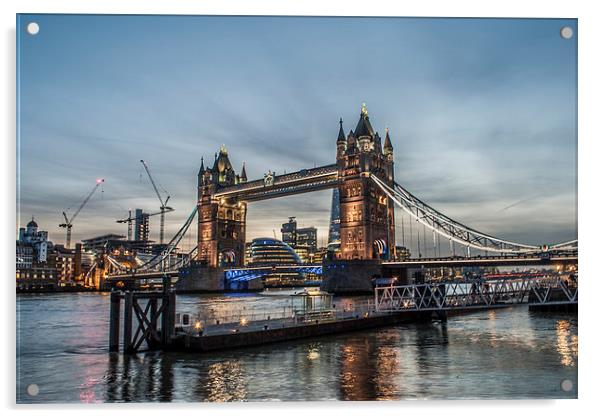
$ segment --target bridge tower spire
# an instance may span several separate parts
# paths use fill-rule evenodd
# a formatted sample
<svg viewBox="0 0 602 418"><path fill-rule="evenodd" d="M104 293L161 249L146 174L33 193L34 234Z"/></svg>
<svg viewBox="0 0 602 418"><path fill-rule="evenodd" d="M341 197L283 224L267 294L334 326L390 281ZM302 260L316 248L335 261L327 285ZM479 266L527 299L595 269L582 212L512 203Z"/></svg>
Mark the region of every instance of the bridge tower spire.
<svg viewBox="0 0 602 418"><path fill-rule="evenodd" d="M387 158L387 161L393 162L393 147L390 138L389 133L389 129L387 126L386 130L386 134L384 146L384 153Z"/></svg>
<svg viewBox="0 0 602 418"><path fill-rule="evenodd" d="M243 162L243 163L240 176L240 182L242 183L246 183L248 179L247 180L247 176L245 166L245 162Z"/></svg>
<svg viewBox="0 0 602 418"><path fill-rule="evenodd" d="M354 133L355 138L357 138L359 148L361 152L368 152L374 149L374 145L375 133L371 125L369 118L367 109L365 103L363 103L362 106L359 120Z"/></svg>
<svg viewBox="0 0 602 418"><path fill-rule="evenodd" d="M337 146L337 160L343 157L347 147L347 144L343 128L343 122L342 118L340 118L339 123L339 131L336 144Z"/></svg>
<svg viewBox="0 0 602 418"><path fill-rule="evenodd" d="M203 156L202 158L201 156L201 163L198 174L198 180L199 186L202 182L202 177L205 171L204 160Z"/></svg>
<svg viewBox="0 0 602 418"><path fill-rule="evenodd" d="M236 175L230 162L226 148L223 144L214 161L213 167L205 169L199 181L199 196L197 204L198 210L198 250L197 261L203 265L212 268L224 267L225 265L239 267L243 265L244 259L244 252L246 221L246 202L233 198L225 198L217 199L213 196L222 188L235 186L238 179L247 177L244 166L240 176Z"/></svg>
<svg viewBox="0 0 602 418"><path fill-rule="evenodd" d="M363 104L356 129L349 134L345 151L340 154L339 141L337 139L337 161L339 169L340 234L341 244L337 257L341 259L354 260L369 260L388 259L393 256L395 245L394 207L392 201L374 183L370 178L371 174L376 175L388 184L393 185L393 161L383 154L379 137L372 127L365 104ZM391 148L388 133L385 142L385 148Z"/></svg>

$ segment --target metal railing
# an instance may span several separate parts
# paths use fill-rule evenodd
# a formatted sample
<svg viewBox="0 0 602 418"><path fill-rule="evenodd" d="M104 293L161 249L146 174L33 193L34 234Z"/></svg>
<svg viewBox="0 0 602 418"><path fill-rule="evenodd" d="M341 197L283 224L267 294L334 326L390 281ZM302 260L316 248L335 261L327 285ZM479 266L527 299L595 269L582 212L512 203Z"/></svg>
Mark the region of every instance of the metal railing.
<svg viewBox="0 0 602 418"><path fill-rule="evenodd" d="M510 304L530 303L535 305L554 304L572 304L578 302L578 292L577 283L566 280L559 277L545 277L541 278L520 278L489 280L467 280L444 283L435 283L377 287L375 291L375 310L379 312L424 311L447 310L469 308L506 306Z"/></svg>

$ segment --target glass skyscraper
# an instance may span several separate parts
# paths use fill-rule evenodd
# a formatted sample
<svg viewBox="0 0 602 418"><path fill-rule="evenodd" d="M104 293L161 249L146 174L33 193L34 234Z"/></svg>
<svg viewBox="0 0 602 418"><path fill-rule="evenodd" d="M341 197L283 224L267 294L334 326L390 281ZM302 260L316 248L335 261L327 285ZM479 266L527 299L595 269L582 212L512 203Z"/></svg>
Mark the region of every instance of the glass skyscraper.
<svg viewBox="0 0 602 418"><path fill-rule="evenodd" d="M332 246L338 246L340 243L340 212L339 189L335 187L333 190L331 206L330 226L329 228L328 243L329 247Z"/></svg>

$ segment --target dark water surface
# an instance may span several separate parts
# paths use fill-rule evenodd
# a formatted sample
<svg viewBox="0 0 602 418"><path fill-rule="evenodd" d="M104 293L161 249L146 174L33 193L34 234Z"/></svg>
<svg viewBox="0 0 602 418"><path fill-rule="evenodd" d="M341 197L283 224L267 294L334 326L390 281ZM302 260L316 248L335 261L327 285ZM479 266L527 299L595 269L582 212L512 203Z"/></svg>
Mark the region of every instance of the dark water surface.
<svg viewBox="0 0 602 418"><path fill-rule="evenodd" d="M446 325L438 322L411 324L320 338L210 354L148 353L131 356L108 354L108 294L74 294L17 295L17 402L125 402L173 401L358 400L534 398L575 398L577 394L577 315L533 313L523 306L493 311L486 311L450 318ZM290 303L285 291L266 294L178 296L178 312L196 312L200 309L226 310L231 306L275 310ZM560 382L569 378L573 384L572 390L563 391ZM28 395L27 387L36 384L40 392L35 396Z"/></svg>

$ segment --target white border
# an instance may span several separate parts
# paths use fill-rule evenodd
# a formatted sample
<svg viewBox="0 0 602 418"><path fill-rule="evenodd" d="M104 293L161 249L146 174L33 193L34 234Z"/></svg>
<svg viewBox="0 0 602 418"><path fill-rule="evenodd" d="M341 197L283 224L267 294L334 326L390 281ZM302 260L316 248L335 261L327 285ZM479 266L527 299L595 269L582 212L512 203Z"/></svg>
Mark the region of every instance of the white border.
<svg viewBox="0 0 602 418"><path fill-rule="evenodd" d="M464 0L405 2L341 0L333 1L307 0L302 2L234 0L230 1L158 0L138 1L134 0L54 1L33 0L9 1L0 2L3 29L2 78L4 97L1 103L4 133L2 175L0 194L6 202L2 207L3 233L0 250L3 269L3 315L7 332L2 345L4 378L0 389L9 413L43 414L48 417L79 417L84 411L90 417L108 413L122 415L143 411L151 417L163 415L170 408L177 408L181 414L218 414L225 417L246 414L266 416L302 416L324 412L329 415L365 416L374 408L385 414L437 413L447 416L505 416L524 413L533 416L576 416L596 409L600 385L599 348L600 338L599 311L593 300L598 290L595 283L602 278L594 269L596 258L595 250L600 230L594 221L599 209L600 149L600 108L596 106L601 93L599 79L602 69L600 63L601 15L595 8L596 1L552 1L532 2L513 0L490 2ZM579 401L458 402L314 403L255 404L217 405L213 404L163 405L105 405L94 408L83 406L60 406L14 407L15 321L13 275L14 264L15 132L15 17L16 12L83 13L204 14L398 16L516 17L557 17L579 18L579 224L581 284L579 374Z"/></svg>

